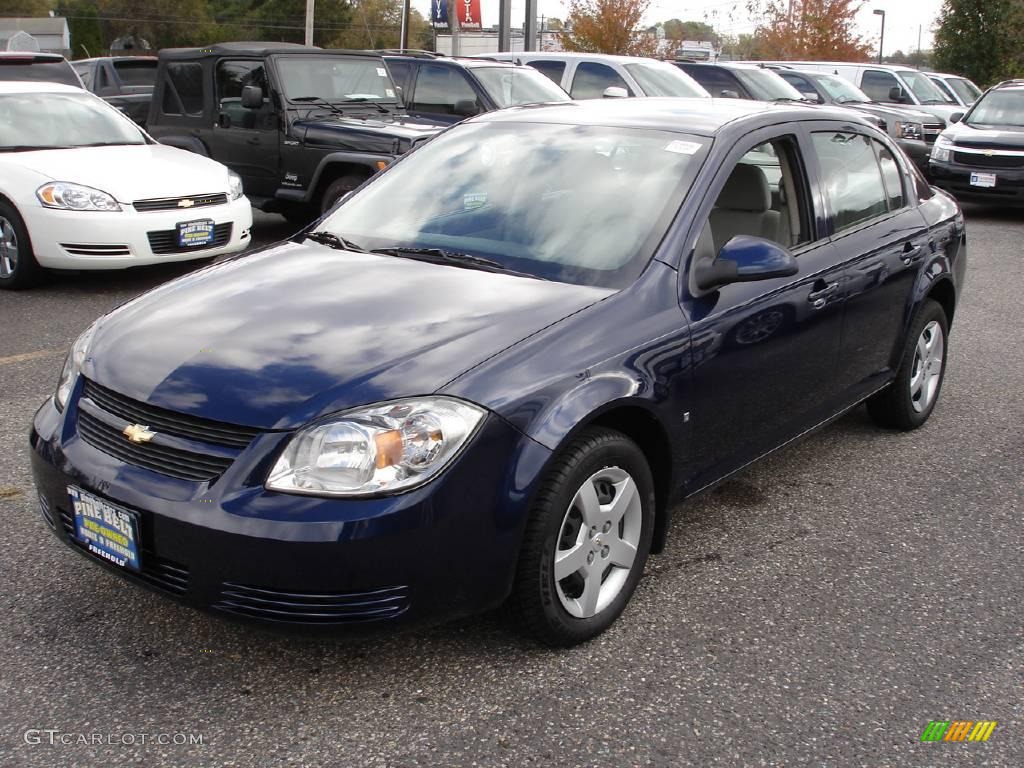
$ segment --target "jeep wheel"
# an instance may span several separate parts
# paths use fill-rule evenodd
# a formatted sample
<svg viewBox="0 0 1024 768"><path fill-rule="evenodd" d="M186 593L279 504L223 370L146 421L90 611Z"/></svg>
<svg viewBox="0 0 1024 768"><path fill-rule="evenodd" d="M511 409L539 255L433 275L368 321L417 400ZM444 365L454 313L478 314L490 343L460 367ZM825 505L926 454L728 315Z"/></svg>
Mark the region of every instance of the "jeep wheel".
<svg viewBox="0 0 1024 768"><path fill-rule="evenodd" d="M364 182L366 177L351 174L342 177L336 180L329 185L325 191L321 201L321 213L327 213L344 195L353 190Z"/></svg>

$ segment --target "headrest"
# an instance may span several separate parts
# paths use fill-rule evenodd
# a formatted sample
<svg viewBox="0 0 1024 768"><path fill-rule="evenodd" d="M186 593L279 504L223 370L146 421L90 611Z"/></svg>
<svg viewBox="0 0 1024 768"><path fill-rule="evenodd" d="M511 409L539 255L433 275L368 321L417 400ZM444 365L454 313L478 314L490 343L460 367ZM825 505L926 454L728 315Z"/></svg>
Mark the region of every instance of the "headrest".
<svg viewBox="0 0 1024 768"><path fill-rule="evenodd" d="M737 211L764 212L771 208L771 192L764 173L757 165L739 164L734 169L725 184L716 204L720 208Z"/></svg>

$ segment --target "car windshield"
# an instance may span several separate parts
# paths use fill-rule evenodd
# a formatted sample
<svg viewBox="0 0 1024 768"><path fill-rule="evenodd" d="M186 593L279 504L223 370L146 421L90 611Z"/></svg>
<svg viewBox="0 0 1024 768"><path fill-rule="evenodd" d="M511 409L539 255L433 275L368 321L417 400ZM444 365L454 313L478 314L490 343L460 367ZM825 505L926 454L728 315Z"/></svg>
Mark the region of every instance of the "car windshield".
<svg viewBox="0 0 1024 768"><path fill-rule="evenodd" d="M59 59L39 61L35 60L30 57L0 57L0 81L24 81L49 82L81 87L80 82L70 65L65 61Z"/></svg>
<svg viewBox="0 0 1024 768"><path fill-rule="evenodd" d="M907 85L912 92L922 104L944 104L946 100L941 92L928 76L919 72L911 71L899 71L898 74Z"/></svg>
<svg viewBox="0 0 1024 768"><path fill-rule="evenodd" d="M531 67L473 67L472 72L488 94L500 108L529 104L552 102L571 101L569 95L545 76Z"/></svg>
<svg viewBox="0 0 1024 768"><path fill-rule="evenodd" d="M962 78L949 78L946 82L966 104L970 104L977 100L982 93L973 82Z"/></svg>
<svg viewBox="0 0 1024 768"><path fill-rule="evenodd" d="M737 68L730 70L747 88L756 99L764 101L772 101L781 99L803 100L802 95L791 85L773 71L756 68Z"/></svg>
<svg viewBox="0 0 1024 768"><path fill-rule="evenodd" d="M647 63L629 63L624 65L626 69L642 88L646 96L653 97L707 97L708 93L690 77L682 72L672 64L653 62Z"/></svg>
<svg viewBox="0 0 1024 768"><path fill-rule="evenodd" d="M316 98L328 101L371 101L389 103L396 103L394 86L382 60L369 58L354 58L302 55L298 56L279 56L277 66L284 94L288 100Z"/></svg>
<svg viewBox="0 0 1024 768"><path fill-rule="evenodd" d="M492 122L458 126L427 144L360 189L318 228L367 249L398 248L434 249L491 260L502 268L560 282L619 288L628 284L641 272L661 240L706 155L709 139L665 131L538 123Z"/></svg>
<svg viewBox="0 0 1024 768"><path fill-rule="evenodd" d="M1008 88L1003 90L992 91L981 98L970 112L964 122L969 125L978 126L1024 127L1024 88Z"/></svg>
<svg viewBox="0 0 1024 768"><path fill-rule="evenodd" d="M829 75L818 75L815 79L832 99L840 104L857 103L867 103L872 100L862 91L850 82L840 77Z"/></svg>
<svg viewBox="0 0 1024 768"><path fill-rule="evenodd" d="M35 93L0 94L0 152L107 145L146 144L145 136L132 122L97 98L84 93Z"/></svg>

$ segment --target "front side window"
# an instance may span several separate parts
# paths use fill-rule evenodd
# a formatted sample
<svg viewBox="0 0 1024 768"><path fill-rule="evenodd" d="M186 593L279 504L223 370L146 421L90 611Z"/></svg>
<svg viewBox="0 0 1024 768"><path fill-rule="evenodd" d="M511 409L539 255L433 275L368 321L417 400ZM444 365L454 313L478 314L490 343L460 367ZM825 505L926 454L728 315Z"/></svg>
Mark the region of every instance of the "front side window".
<svg viewBox="0 0 1024 768"><path fill-rule="evenodd" d="M171 62L166 65L166 76L162 105L163 112L167 114L200 116L204 110L203 75L202 64L195 62Z"/></svg>
<svg viewBox="0 0 1024 768"><path fill-rule="evenodd" d="M819 159L828 198L833 212L835 231L839 232L886 213L889 209L889 198L871 139L860 134L840 132L818 132L812 134L813 144Z"/></svg>
<svg viewBox="0 0 1024 768"><path fill-rule="evenodd" d="M660 243L707 154L709 139L674 132L607 127L495 122L466 125L437 137L361 188L319 226L371 250L393 247L430 248L487 258L509 269L555 281L607 287L623 287L639 275Z"/></svg>
<svg viewBox="0 0 1024 768"><path fill-rule="evenodd" d="M476 93L461 70L451 67L435 65L422 65L419 70L411 107L414 111L448 115L461 115L466 113L457 109L457 105L470 103L479 108Z"/></svg>
<svg viewBox="0 0 1024 768"><path fill-rule="evenodd" d="M940 78L933 78L933 82L942 94L947 103L956 104L957 102L948 84Z"/></svg>
<svg viewBox="0 0 1024 768"><path fill-rule="evenodd" d="M266 126L268 116L272 114L268 81L265 68L262 61L250 60L222 61L218 63L216 71L216 88L219 114L226 117L230 127L257 128ZM242 90L249 86L259 87L263 94L263 106L260 110L243 108L241 101Z"/></svg>
<svg viewBox="0 0 1024 768"><path fill-rule="evenodd" d="M663 96L668 97L706 97L706 92L676 67L667 63L652 61L648 63L628 63L623 66L637 82L643 90L645 95L651 97Z"/></svg>
<svg viewBox="0 0 1024 768"><path fill-rule="evenodd" d="M606 89L610 87L617 87L625 89L630 96L634 95L622 77L612 68L604 64L593 62L580 62L577 67L574 74L570 94L573 99L598 99L603 97Z"/></svg>
<svg viewBox="0 0 1024 768"><path fill-rule="evenodd" d="M396 94L393 83L382 60L371 58L347 58L328 56L285 55L277 57L277 69L285 97L292 102L319 98L328 101L372 101L382 103L396 103Z"/></svg>
<svg viewBox="0 0 1024 768"><path fill-rule="evenodd" d="M1024 127L1024 87L992 90L977 102L964 121L967 125L982 127Z"/></svg>
<svg viewBox="0 0 1024 768"><path fill-rule="evenodd" d="M549 60L534 60L525 62L527 64L543 74L560 87L566 66L565 61Z"/></svg>
<svg viewBox="0 0 1024 768"><path fill-rule="evenodd" d="M63 149L83 146L118 145L140 145L146 143L144 135L132 122L94 96L80 92L75 94L57 93L21 93L0 95L0 152L45 149ZM68 126L74 126L74 130L68 130Z"/></svg>
<svg viewBox="0 0 1024 768"><path fill-rule="evenodd" d="M891 102L890 92L893 87L899 87L900 83L895 76L888 72L879 70L866 70L862 76L861 89L871 100L879 102Z"/></svg>
<svg viewBox="0 0 1024 768"><path fill-rule="evenodd" d="M538 103L569 101L570 97L565 92L546 77L530 67L475 67L472 71L480 84L499 108Z"/></svg>

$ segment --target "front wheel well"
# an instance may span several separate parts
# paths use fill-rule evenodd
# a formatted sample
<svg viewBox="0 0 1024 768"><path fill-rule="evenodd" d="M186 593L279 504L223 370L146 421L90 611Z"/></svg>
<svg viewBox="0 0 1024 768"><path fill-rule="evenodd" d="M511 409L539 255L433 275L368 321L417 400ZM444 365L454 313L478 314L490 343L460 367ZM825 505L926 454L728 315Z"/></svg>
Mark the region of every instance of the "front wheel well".
<svg viewBox="0 0 1024 768"><path fill-rule="evenodd" d="M654 415L645 409L637 406L621 406L601 413L585 424L586 427L605 427L622 433L635 442L644 454L654 479L656 503L654 537L651 551L656 554L663 549L667 531L670 511L673 467L671 443L665 430Z"/></svg>
<svg viewBox="0 0 1024 768"><path fill-rule="evenodd" d="M359 176L363 179L369 178L374 172L372 168L356 163L334 162L324 167L319 177L311 199L312 204L319 204L329 186L335 181L346 176Z"/></svg>

